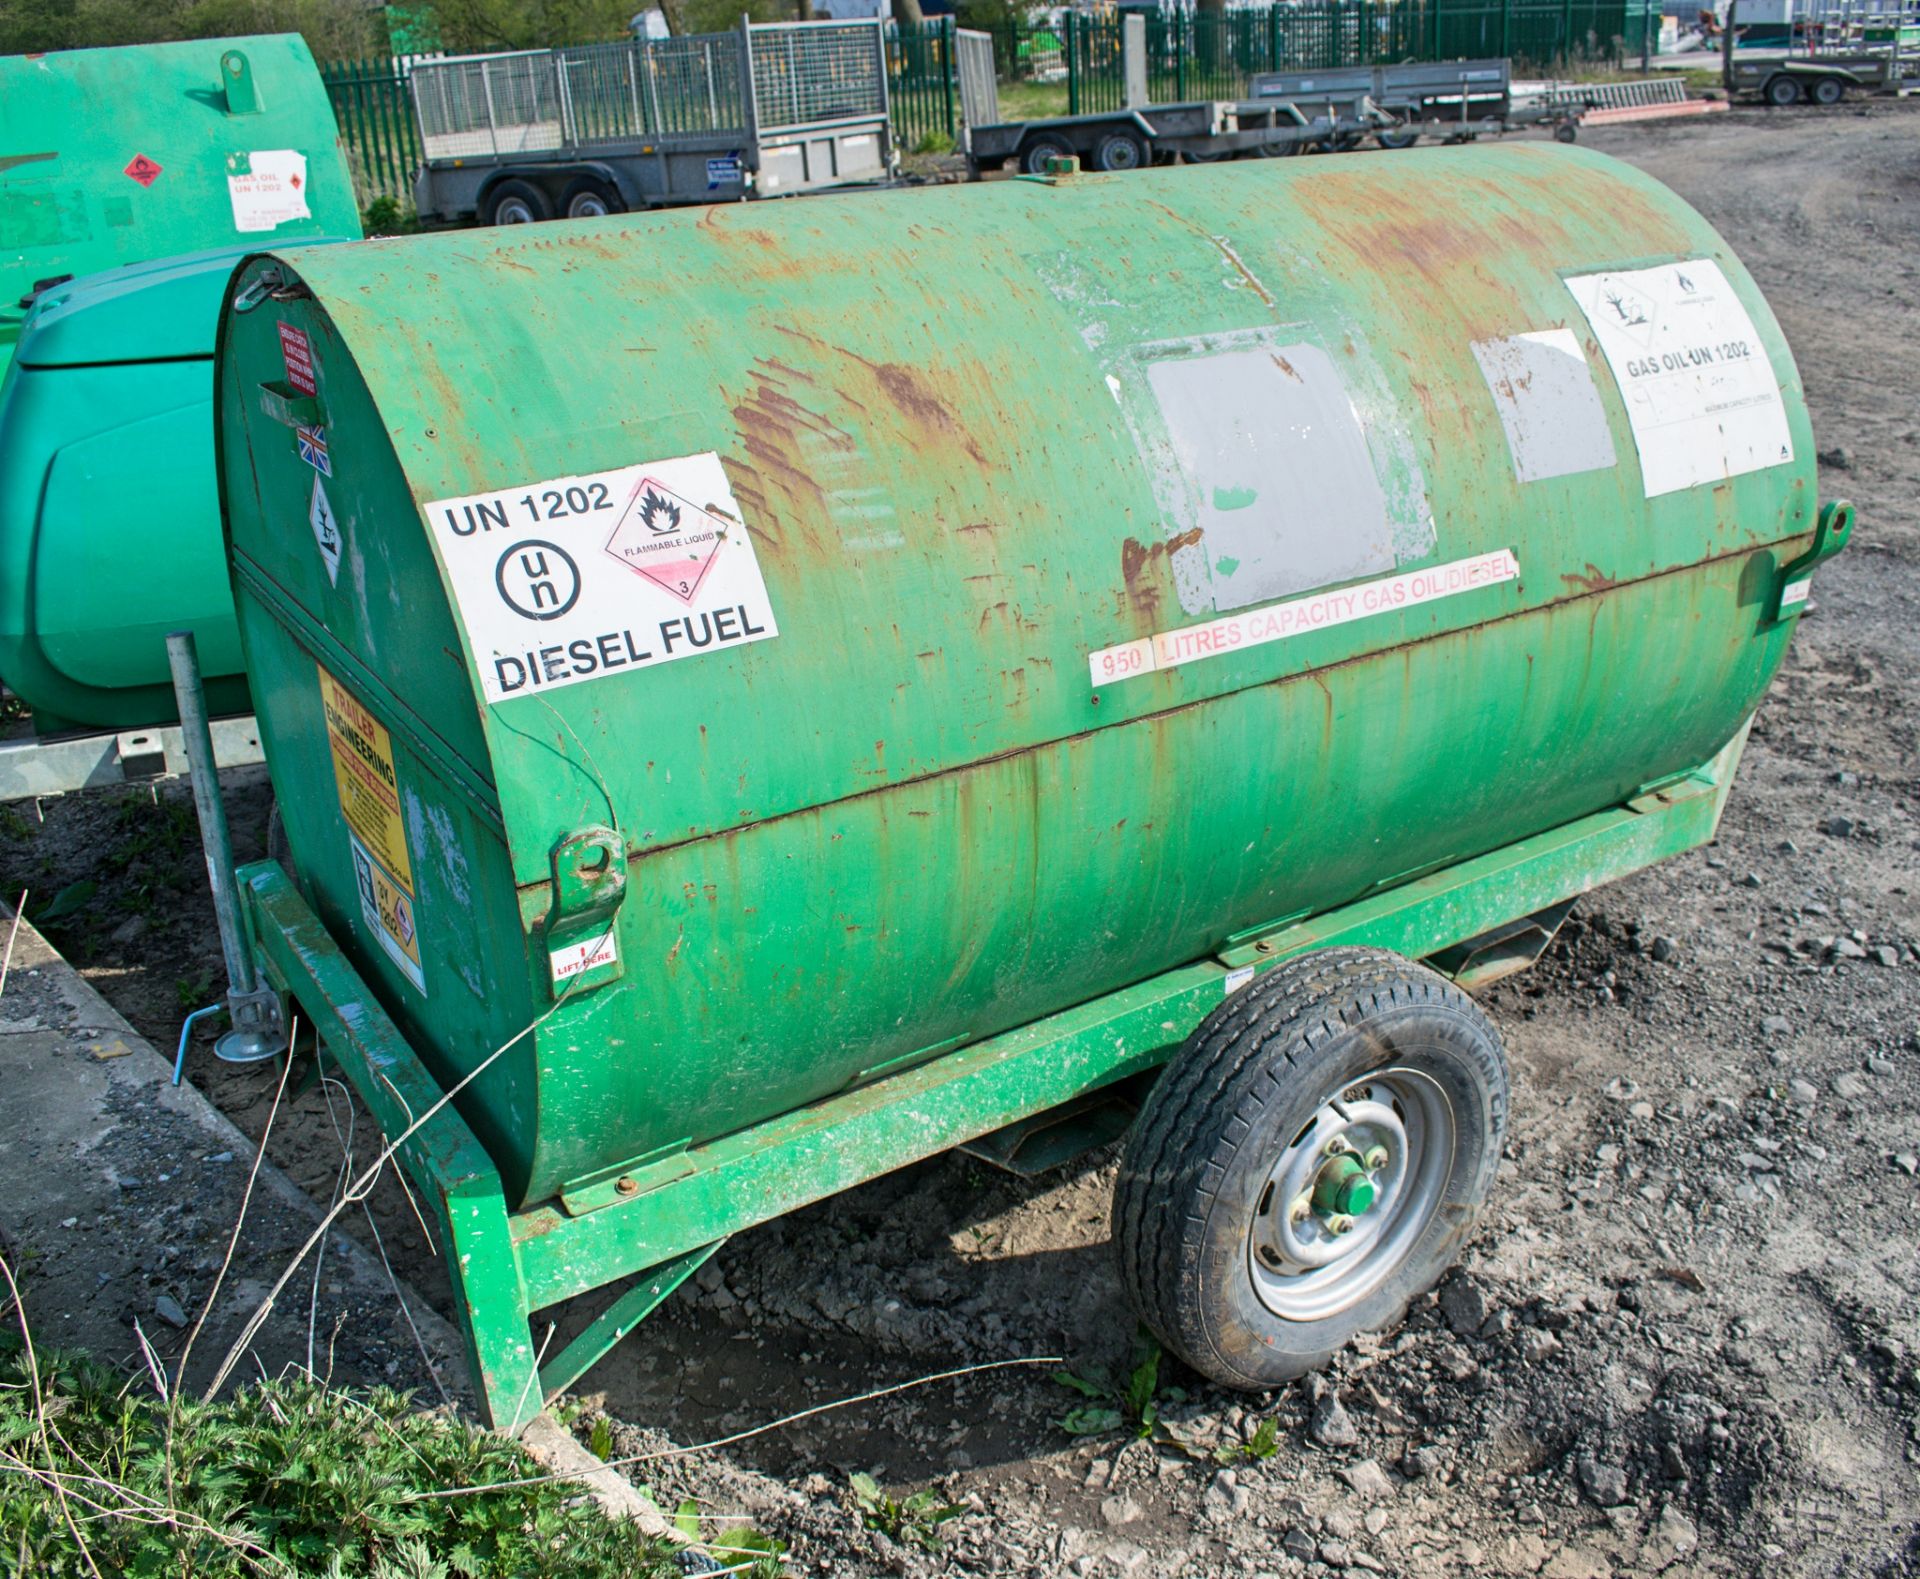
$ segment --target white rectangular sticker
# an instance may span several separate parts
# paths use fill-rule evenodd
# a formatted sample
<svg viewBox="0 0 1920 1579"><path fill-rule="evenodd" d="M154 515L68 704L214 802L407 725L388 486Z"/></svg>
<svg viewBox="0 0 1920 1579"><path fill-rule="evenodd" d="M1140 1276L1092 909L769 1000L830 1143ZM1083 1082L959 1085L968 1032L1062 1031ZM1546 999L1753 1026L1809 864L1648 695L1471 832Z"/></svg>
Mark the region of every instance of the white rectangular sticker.
<svg viewBox="0 0 1920 1579"><path fill-rule="evenodd" d="M244 233L271 231L283 223L311 217L307 196L307 158L295 150L253 151L229 155L227 180L235 230Z"/></svg>
<svg viewBox="0 0 1920 1579"><path fill-rule="evenodd" d="M590 969L615 962L618 958L617 940L610 926L607 931L587 937L549 953L551 982L557 985Z"/></svg>
<svg viewBox="0 0 1920 1579"><path fill-rule="evenodd" d="M1654 497L1792 461L1792 440L1778 379L1752 319L1715 261L1694 258L1683 263L1570 277L1565 282L1587 319L1620 388L1639 453L1645 496Z"/></svg>
<svg viewBox="0 0 1920 1579"><path fill-rule="evenodd" d="M425 509L482 676L483 693L490 704L772 638L779 634L753 545L717 454L711 452L432 502Z"/></svg>
<svg viewBox="0 0 1920 1579"><path fill-rule="evenodd" d="M1517 579L1521 571L1511 550L1502 549L1474 557L1376 580L1150 636L1089 654L1090 678L1095 687L1203 658L1217 656Z"/></svg>

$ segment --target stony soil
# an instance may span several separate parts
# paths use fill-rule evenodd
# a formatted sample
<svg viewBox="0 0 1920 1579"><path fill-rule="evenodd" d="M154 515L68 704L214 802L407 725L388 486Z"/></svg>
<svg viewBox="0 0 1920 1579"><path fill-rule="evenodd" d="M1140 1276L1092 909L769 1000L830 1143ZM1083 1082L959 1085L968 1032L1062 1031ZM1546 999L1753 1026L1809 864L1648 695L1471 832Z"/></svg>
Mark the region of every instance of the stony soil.
<svg viewBox="0 0 1920 1579"><path fill-rule="evenodd" d="M1056 1422L1082 1399L1039 1367L983 1373L817 1416L722 1449L635 1467L660 1498L693 1493L716 1517L745 1512L791 1541L796 1568L819 1573L1245 1574L1888 1575L1920 1571L1920 933L1916 729L1920 721L1920 419L1911 360L1920 236L1920 112L1892 105L1616 129L1587 139L1665 179L1719 225L1760 280L1797 351L1823 452L1822 492L1860 505L1855 546L1819 576L1816 603L1758 720L1718 844L1592 897L1535 971L1486 993L1517 1079L1513 1127L1493 1205L1460 1270L1396 1332L1353 1347L1328 1375L1266 1397L1230 1397L1163 1365L1160 1427L1150 1438L1071 1438ZM703 1440L932 1371L1056 1354L1077 1374L1129 1366L1135 1333L1108 1259L1109 1152L1035 1182L951 1154L736 1238L647 1328L594 1371L570 1412L584 1434L604 1413L622 1453ZM205 1000L219 967L193 861L164 830L131 862L142 905L87 901L45 928L143 1031L170 1048L184 1003ZM7 883L49 896L83 876L128 874L124 850L169 820L152 799L75 796L3 830ZM860 1527L847 1488L854 1470L869 1470L897 1497L928 1486L964 1509L931 1555ZM323 1196L339 1163L320 1091L276 1125L275 1156ZM194 1076L252 1133L264 1122L270 1074L218 1068L200 1051ZM388 1247L431 1300L445 1288L397 1197L380 1214ZM258 850L265 799L238 782L242 842Z"/></svg>

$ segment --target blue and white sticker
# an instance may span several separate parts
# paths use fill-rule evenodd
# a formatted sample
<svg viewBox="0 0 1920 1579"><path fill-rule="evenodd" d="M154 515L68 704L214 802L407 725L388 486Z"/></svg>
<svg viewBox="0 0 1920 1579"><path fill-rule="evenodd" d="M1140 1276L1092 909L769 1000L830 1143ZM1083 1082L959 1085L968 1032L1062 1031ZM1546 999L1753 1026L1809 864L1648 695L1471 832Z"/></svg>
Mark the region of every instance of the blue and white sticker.
<svg viewBox="0 0 1920 1579"><path fill-rule="evenodd" d="M725 185L737 185L743 181L743 164L738 154L707 159L707 189L711 191Z"/></svg>
<svg viewBox="0 0 1920 1579"><path fill-rule="evenodd" d="M323 476L333 477L325 428L320 426L300 426L295 429L299 458Z"/></svg>

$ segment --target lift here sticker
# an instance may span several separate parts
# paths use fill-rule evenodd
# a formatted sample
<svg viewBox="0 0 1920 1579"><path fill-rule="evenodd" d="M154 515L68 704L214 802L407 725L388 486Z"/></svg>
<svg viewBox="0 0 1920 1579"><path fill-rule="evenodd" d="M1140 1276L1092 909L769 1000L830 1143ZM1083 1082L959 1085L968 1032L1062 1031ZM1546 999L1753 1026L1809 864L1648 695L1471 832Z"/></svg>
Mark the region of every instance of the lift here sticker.
<svg viewBox="0 0 1920 1579"><path fill-rule="evenodd" d="M710 452L433 502L425 507L491 704L771 638L778 630L752 543L717 454Z"/></svg>
<svg viewBox="0 0 1920 1579"><path fill-rule="evenodd" d="M1645 496L1650 498L1792 461L1792 440L1776 374L1751 318L1714 260L1692 259L1678 264L1569 277L1565 283L1584 314L1622 392L1640 458Z"/></svg>

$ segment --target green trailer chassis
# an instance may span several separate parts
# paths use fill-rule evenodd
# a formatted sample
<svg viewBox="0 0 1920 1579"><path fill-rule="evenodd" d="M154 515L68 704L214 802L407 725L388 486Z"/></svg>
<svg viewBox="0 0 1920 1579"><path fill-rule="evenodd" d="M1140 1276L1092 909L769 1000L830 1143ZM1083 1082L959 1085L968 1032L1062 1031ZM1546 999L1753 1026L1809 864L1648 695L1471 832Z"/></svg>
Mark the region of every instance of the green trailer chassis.
<svg viewBox="0 0 1920 1579"><path fill-rule="evenodd" d="M483 1411L497 1429L518 1431L644 1319L733 1233L1157 1068L1205 1015L1255 973L1312 949L1359 942L1428 960L1444 952L1458 978L1472 983L1481 954L1460 944L1510 934L1515 919L1546 913L1554 925L1567 900L1712 839L1746 738L1745 726L1710 763L1627 802L1319 915L1236 936L1217 954L673 1156L522 1211L510 1211L495 1165L443 1091L282 868L265 862L241 869L242 904L271 984L291 999L390 1138L406 1135L396 1155L432 1204ZM533 1313L629 1278L635 1280L552 1357L531 1335Z"/></svg>

